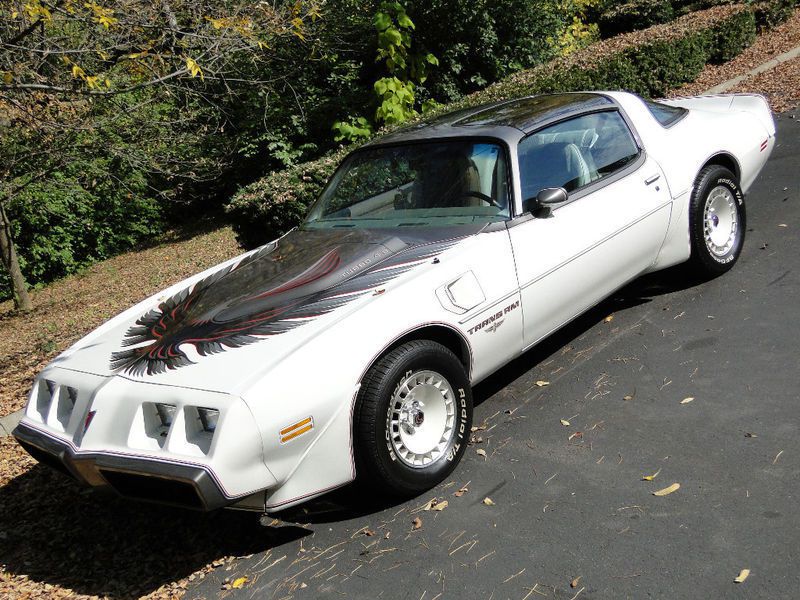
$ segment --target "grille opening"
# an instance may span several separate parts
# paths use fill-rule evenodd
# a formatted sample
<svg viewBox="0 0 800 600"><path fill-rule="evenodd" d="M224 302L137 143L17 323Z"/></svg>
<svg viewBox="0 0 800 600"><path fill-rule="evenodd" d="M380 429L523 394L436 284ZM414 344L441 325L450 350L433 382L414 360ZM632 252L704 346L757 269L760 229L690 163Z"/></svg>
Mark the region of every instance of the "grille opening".
<svg viewBox="0 0 800 600"><path fill-rule="evenodd" d="M121 495L130 498L197 509L203 509L204 505L194 485L188 482L104 469L100 469L100 473L111 486Z"/></svg>
<svg viewBox="0 0 800 600"><path fill-rule="evenodd" d="M18 442L32 457L40 463L46 465L63 474L74 479L74 476L58 457L51 454L33 445L19 439Z"/></svg>

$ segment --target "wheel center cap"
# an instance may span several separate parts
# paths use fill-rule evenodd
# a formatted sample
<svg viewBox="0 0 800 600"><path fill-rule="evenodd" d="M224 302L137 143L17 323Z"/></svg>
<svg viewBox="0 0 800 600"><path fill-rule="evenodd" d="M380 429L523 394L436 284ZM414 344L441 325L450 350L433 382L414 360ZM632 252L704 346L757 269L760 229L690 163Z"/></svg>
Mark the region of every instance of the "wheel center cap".
<svg viewBox="0 0 800 600"><path fill-rule="evenodd" d="M424 412L421 408L419 402L415 400L403 407L400 417L401 426L407 434L414 434L417 428L421 426L424 422L425 417Z"/></svg>

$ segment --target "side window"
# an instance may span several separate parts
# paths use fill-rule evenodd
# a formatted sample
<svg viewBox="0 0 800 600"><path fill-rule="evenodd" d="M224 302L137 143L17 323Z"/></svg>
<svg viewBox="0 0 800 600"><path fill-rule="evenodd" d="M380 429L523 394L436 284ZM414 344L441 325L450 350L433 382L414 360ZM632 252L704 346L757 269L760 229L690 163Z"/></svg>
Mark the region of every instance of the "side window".
<svg viewBox="0 0 800 600"><path fill-rule="evenodd" d="M525 138L518 145L520 173L523 200L535 197L543 188L562 187L571 192L618 171L637 158L640 152L631 133L618 111L608 111L580 116L543 129Z"/></svg>
<svg viewBox="0 0 800 600"><path fill-rule="evenodd" d="M645 100L644 102L647 107L655 119L664 127L669 127L681 119L688 113L687 109L668 105L658 102Z"/></svg>

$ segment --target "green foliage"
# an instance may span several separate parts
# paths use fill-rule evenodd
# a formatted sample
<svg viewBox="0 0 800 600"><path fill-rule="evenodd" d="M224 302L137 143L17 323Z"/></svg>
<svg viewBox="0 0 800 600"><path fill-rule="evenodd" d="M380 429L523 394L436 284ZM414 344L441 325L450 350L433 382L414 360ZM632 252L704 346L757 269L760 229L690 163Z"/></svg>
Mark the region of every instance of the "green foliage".
<svg viewBox="0 0 800 600"><path fill-rule="evenodd" d="M480 105L489 101L540 93L592 89L626 89L650 97L662 96L668 89L694 79L708 61L727 59L740 52L754 40L755 22L752 10L731 10L716 20L699 27L686 26L674 34L663 34L642 45L601 52L589 46L581 56L567 57L515 75L455 103L441 107L434 113ZM244 188L234 196L227 209L241 243L247 247L253 247L275 238L300 222L310 204L320 193L328 178L345 154L343 150L319 160L306 163L266 177Z"/></svg>
<svg viewBox="0 0 800 600"><path fill-rule="evenodd" d="M415 37L425 49L439 59L439 67L430 76L423 89L418 89L418 96L451 102L513 73L542 63L559 55L562 49L562 35L573 22L573 18L586 4L581 0L416 0L408 9L416 24Z"/></svg>
<svg viewBox="0 0 800 600"><path fill-rule="evenodd" d="M622 33L646 28L653 25L670 22L674 17L674 11L671 3L663 0L629 0L622 2L613 1L605 1L605 9L600 13L598 23L602 37L609 37Z"/></svg>
<svg viewBox="0 0 800 600"><path fill-rule="evenodd" d="M710 62L721 63L731 60L754 42L757 34L756 21L754 11L746 10L735 14L729 19L728 27L716 33L710 42L711 46Z"/></svg>
<svg viewBox="0 0 800 600"><path fill-rule="evenodd" d="M226 208L229 218L234 222L238 240L245 248L255 247L279 236L298 224L305 215L309 206L318 196L330 176L350 149L342 148L325 157L273 173L245 187L234 196Z"/></svg>
<svg viewBox="0 0 800 600"><path fill-rule="evenodd" d="M367 139L373 135L373 127L365 117L358 117L356 118L351 118L349 122L345 122L339 121L335 123L332 128L334 132L334 140L338 142L344 141L347 142L356 142Z"/></svg>
<svg viewBox="0 0 800 600"><path fill-rule="evenodd" d="M755 11L756 23L758 31L769 29L775 27L788 20L796 6L800 5L800 0L768 0L770 1L755 3Z"/></svg>
<svg viewBox="0 0 800 600"><path fill-rule="evenodd" d="M30 184L6 206L13 225L15 240L20 259L20 266L28 282L47 282L72 273L94 262L114 255L158 234L162 227L162 210L157 202L147 195L146 180L141 174L129 169L117 159L105 157L69 165L44 179ZM0 277L0 289L8 291L7 275L4 271Z"/></svg>
<svg viewBox="0 0 800 600"><path fill-rule="evenodd" d="M412 53L412 44L411 33L416 27L401 3L383 1L372 20L377 34L377 53L376 62L383 62L388 76L381 77L372 85L378 103L373 117L375 126L400 124L419 115L415 107L415 83L423 83L427 78L429 67L438 65L438 61L431 53ZM365 138L372 134L373 126L365 117L359 116L335 122L333 128L335 141L355 142Z"/></svg>

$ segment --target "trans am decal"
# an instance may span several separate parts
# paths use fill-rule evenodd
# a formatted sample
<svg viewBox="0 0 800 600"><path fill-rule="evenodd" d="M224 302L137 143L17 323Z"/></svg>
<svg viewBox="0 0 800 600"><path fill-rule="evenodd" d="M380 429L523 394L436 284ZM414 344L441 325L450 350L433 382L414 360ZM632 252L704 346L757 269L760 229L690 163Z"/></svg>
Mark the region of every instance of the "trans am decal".
<svg viewBox="0 0 800 600"><path fill-rule="evenodd" d="M194 363L180 347L190 343L201 357L252 343L264 337L285 333L374 291L376 287L386 283L434 257L456 244L458 239L410 245L395 237L378 241L370 240L352 243L346 234L333 249L312 236L300 234L284 238L207 277L163 302L140 318L127 332L121 344L125 348L111 355L111 367L137 376L158 374Z"/></svg>
<svg viewBox="0 0 800 600"><path fill-rule="evenodd" d="M480 330L489 333L494 333L503 324L505 315L518 308L520 304L519 300L496 312L483 319L468 330L468 333L471 335Z"/></svg>

